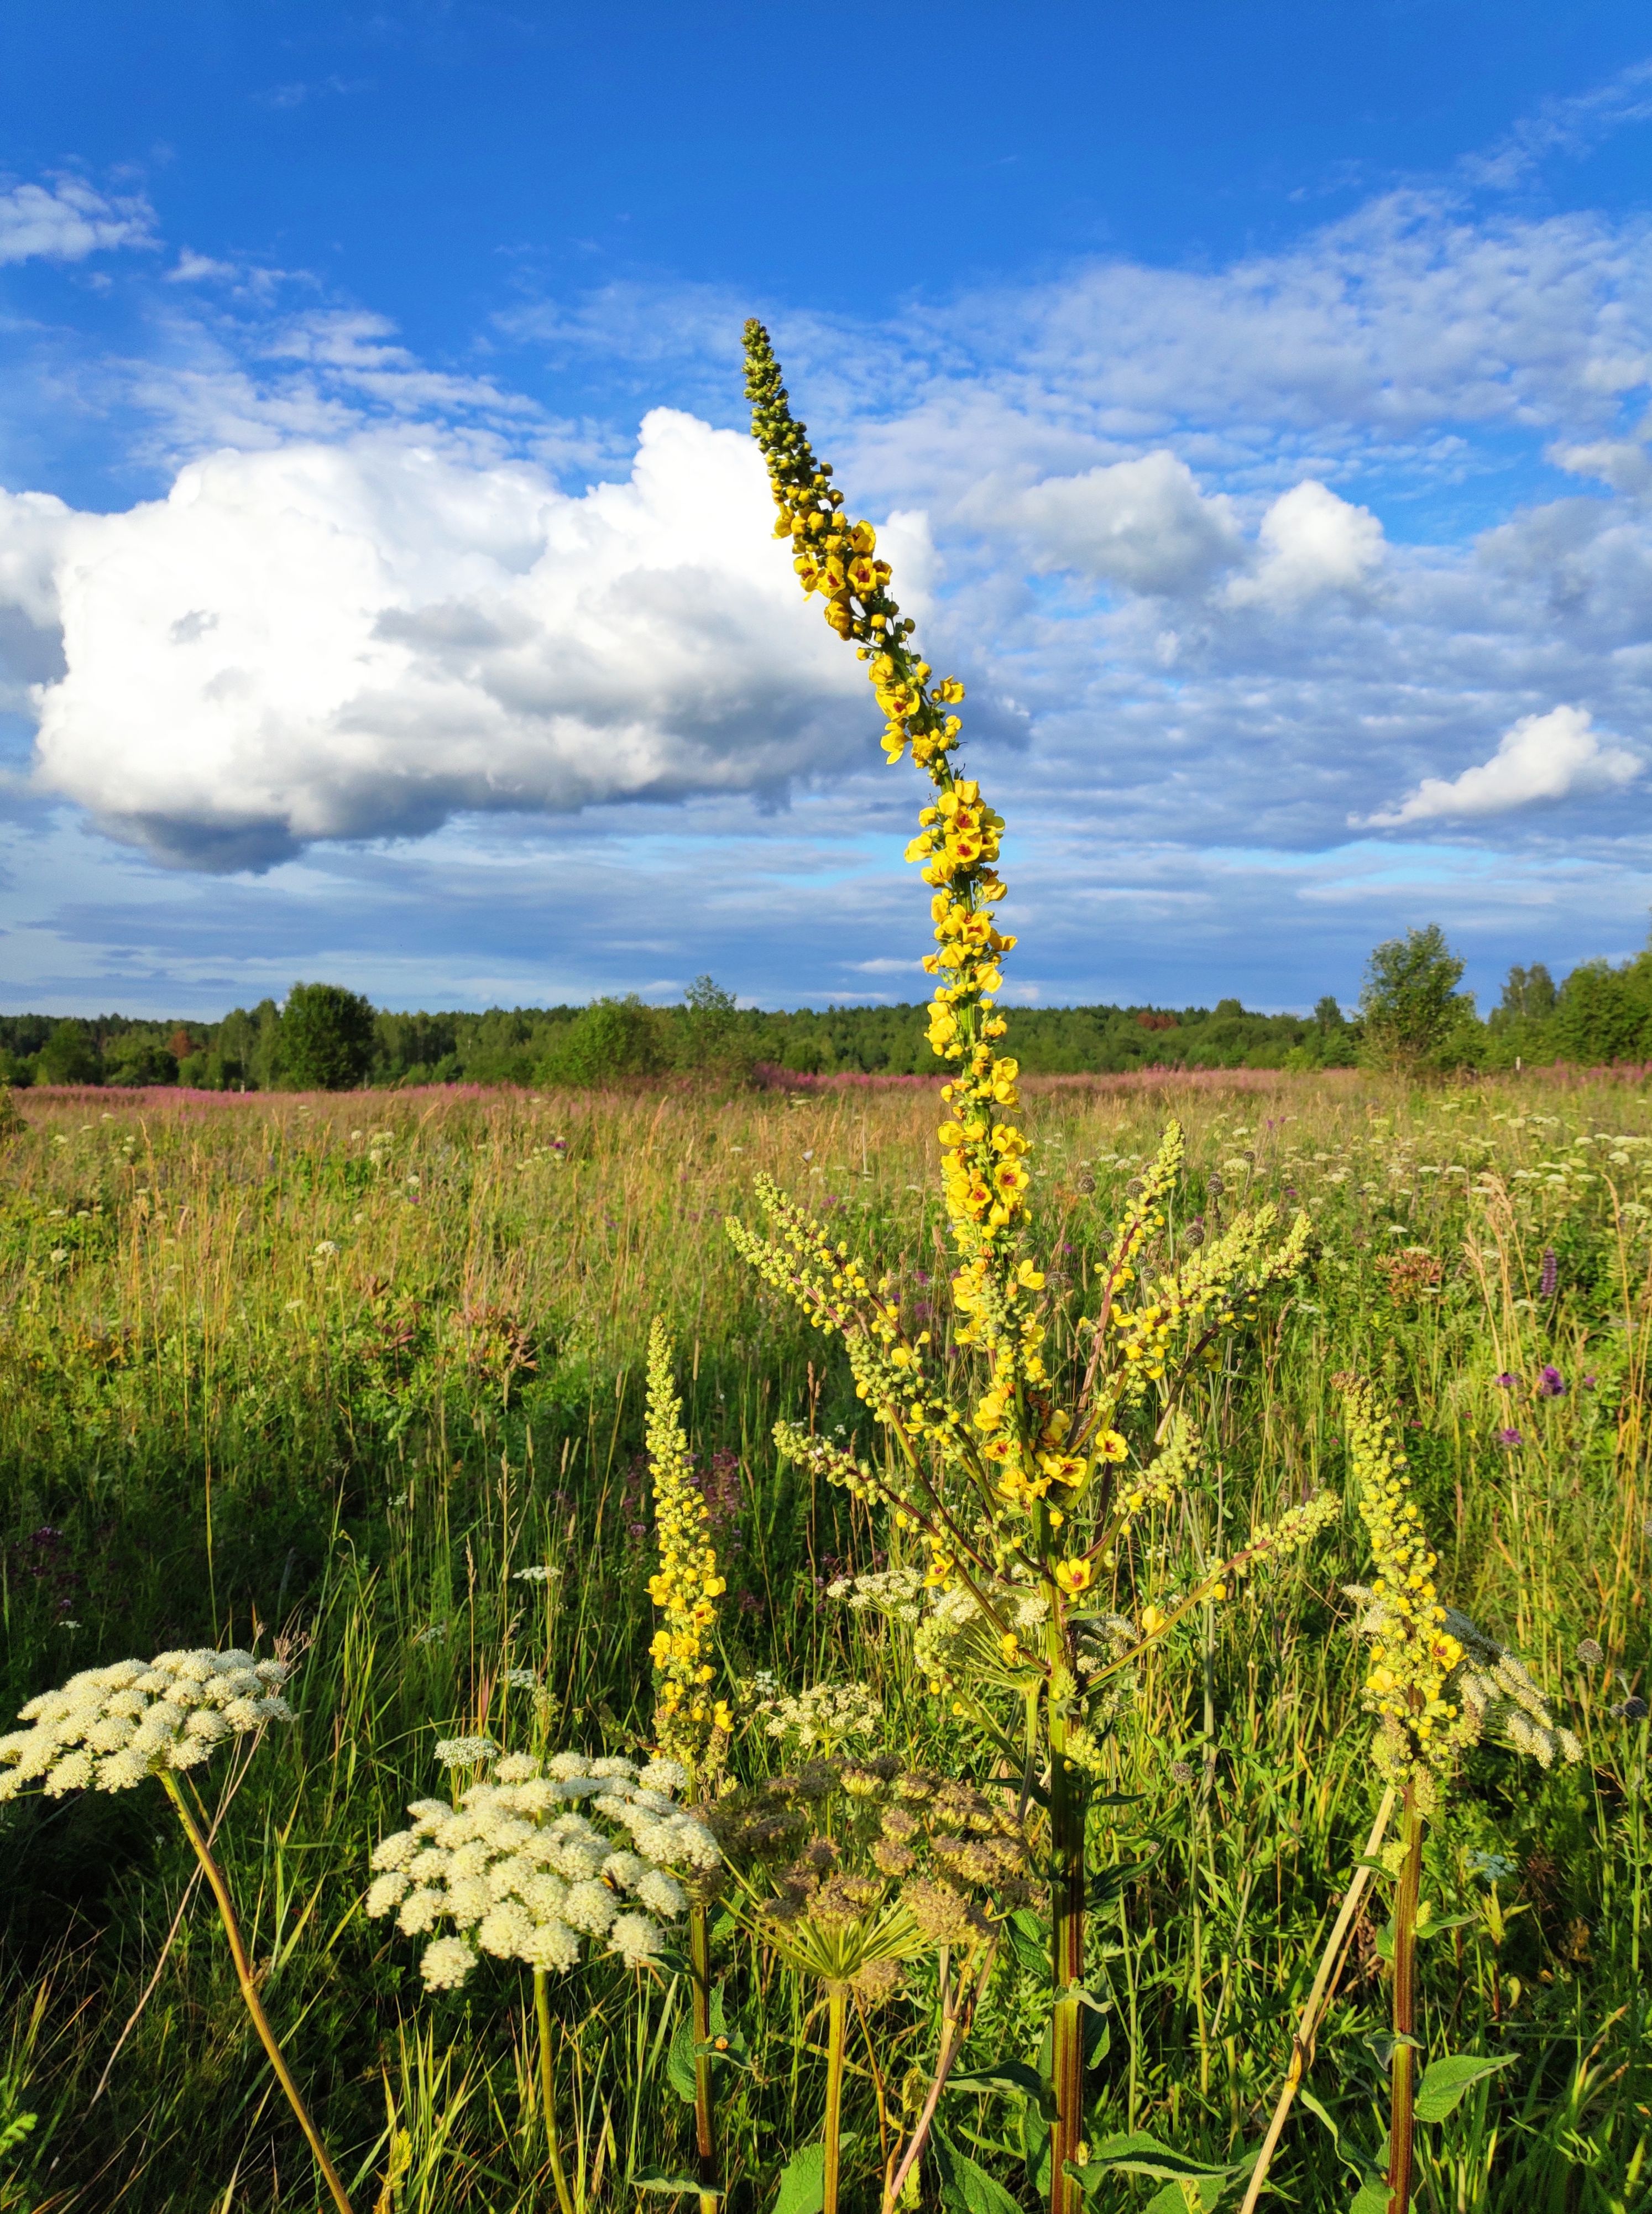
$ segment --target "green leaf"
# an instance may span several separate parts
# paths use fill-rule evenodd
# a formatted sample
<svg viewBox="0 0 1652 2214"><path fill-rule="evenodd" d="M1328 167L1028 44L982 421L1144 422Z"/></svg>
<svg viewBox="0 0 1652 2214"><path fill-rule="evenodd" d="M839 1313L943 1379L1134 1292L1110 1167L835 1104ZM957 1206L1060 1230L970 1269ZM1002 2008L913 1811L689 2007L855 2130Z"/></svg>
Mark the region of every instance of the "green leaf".
<svg viewBox="0 0 1652 2214"><path fill-rule="evenodd" d="M1075 2171L1081 2178L1088 2170L1111 2169L1166 2180L1221 2180L1235 2172L1233 2163L1215 2164L1177 2152L1145 2131L1112 2135L1091 2149L1088 2168Z"/></svg>
<svg viewBox="0 0 1652 2214"><path fill-rule="evenodd" d="M720 2190L690 2179L668 2175L657 2170L633 2174L631 2179L633 2187L639 2191L669 2194L687 2193L719 2198L722 2196Z"/></svg>
<svg viewBox="0 0 1652 2214"><path fill-rule="evenodd" d="M1049 1927L1028 1908L1017 1909L1007 1919L1003 1927L1018 1963L1025 1973L1049 1981L1051 1975L1050 1945L1051 1942Z"/></svg>
<svg viewBox="0 0 1652 2214"><path fill-rule="evenodd" d="M1121 1862L1094 1875L1090 1881L1087 1894L1087 1909L1092 1915L1098 1915L1117 1902L1133 1877L1148 1865L1145 1859Z"/></svg>
<svg viewBox="0 0 1652 2214"><path fill-rule="evenodd" d="M664 2072L673 2091L685 2106L693 2106L693 2016L686 2014L671 2034L671 2046L664 2058Z"/></svg>
<svg viewBox="0 0 1652 2214"><path fill-rule="evenodd" d="M1429 2123L1442 2121L1453 2113L1467 2090L1478 2082L1514 2064L1514 2055L1501 2058L1447 2055L1431 2062L1424 2071L1415 2101L1416 2119Z"/></svg>
<svg viewBox="0 0 1652 2214"><path fill-rule="evenodd" d="M1053 2093L1034 2068L1023 2062L1006 2059L979 2069L954 2071L947 2079L945 2089L1006 2095L1018 2095L1031 2102L1047 2122L1054 2117Z"/></svg>
<svg viewBox="0 0 1652 2214"><path fill-rule="evenodd" d="M1147 2204L1144 2214L1204 2214L1214 2203L1215 2193L1207 2193L1206 2187L1197 2180L1166 2182Z"/></svg>
<svg viewBox="0 0 1652 2214"><path fill-rule="evenodd" d="M931 2140L943 2200L963 2214L1022 2214L1019 2204L1000 2182L967 2155L959 2150L939 2128L933 2132Z"/></svg>
<svg viewBox="0 0 1652 2214"><path fill-rule="evenodd" d="M1357 2192L1349 2210L1349 2214L1386 2214L1389 2194L1386 2180L1374 2177L1367 2179Z"/></svg>
<svg viewBox="0 0 1652 2214"><path fill-rule="evenodd" d="M773 2214L823 2214L825 2145L820 2144L809 2146L795 2155L781 2172Z"/></svg>

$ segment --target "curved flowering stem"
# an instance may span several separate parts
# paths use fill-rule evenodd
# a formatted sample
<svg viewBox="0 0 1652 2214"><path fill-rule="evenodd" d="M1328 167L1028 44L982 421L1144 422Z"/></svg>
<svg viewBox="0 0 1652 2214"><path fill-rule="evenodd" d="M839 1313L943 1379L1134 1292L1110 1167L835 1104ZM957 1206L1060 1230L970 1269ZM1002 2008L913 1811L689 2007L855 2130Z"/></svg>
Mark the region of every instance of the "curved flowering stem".
<svg viewBox="0 0 1652 2214"><path fill-rule="evenodd" d="M1360 1627L1373 1646L1362 1696L1367 1710L1376 1716L1374 1762L1386 1783L1401 1795L1402 1835L1383 1857L1394 1882L1387 2214L1408 2214L1413 2186L1416 2058L1415 1973L1422 1856L1425 1830L1462 1750L1497 1728L1546 1768L1557 1752L1568 1763L1582 1759L1582 1746L1571 1732L1556 1725L1539 1691L1514 1656L1441 1600L1434 1575L1437 1564L1387 1413L1371 1385L1355 1376L1339 1378L1359 1507L1369 1538L1376 1573L1370 1590L1353 1589L1369 1605Z"/></svg>
<svg viewBox="0 0 1652 2214"><path fill-rule="evenodd" d="M693 1479L691 1456L672 1373L673 1347L663 1322L657 1317L651 1326L647 1375L646 1440L652 1477L659 1568L649 1583L650 1597L665 1617L650 1649L657 1673L656 1735L662 1753L682 1761L692 1789L709 1785L720 1764L733 1722L725 1701L713 1696L711 1653L719 1599L727 1587L719 1570L707 1501ZM714 2094L711 2055L711 1979L708 1905L704 1884L691 1887L688 1923L696 2141L701 2214L716 2214L717 2190Z"/></svg>
<svg viewBox="0 0 1652 2214"><path fill-rule="evenodd" d="M1086 1825L1111 1709L1106 1681L1266 1552L1285 1553L1312 1534L1330 1510L1314 1504L1253 1541L1167 1610L1146 1605L1110 1668L1098 1667L1085 1594L1102 1571L1124 1576L1141 1562L1136 1528L1146 1514L1172 1508L1195 1475L1197 1438L1178 1404L1193 1375L1218 1359L1217 1341L1252 1321L1260 1296L1303 1265L1306 1219L1282 1235L1271 1207L1241 1214L1204 1249L1190 1240L1166 1266L1171 1208L1184 1157L1180 1128L1170 1126L1111 1244L1083 1373L1068 1404L1046 1363L1046 1277L1026 1251L1031 1142L1019 1122L1018 1062L1001 1051L1004 963L1017 943L994 920L1006 890L997 867L1003 823L958 759L963 685L920 658L871 523L853 518L790 406L766 330L755 321L745 328L747 388L777 511L775 536L790 540L798 584L868 668L891 765L910 757L930 786L908 854L932 890L928 1043L947 1068L939 1135L943 1198L953 1249L951 1359L942 1361L926 1331L907 1330L891 1279L874 1284L860 1262L765 1179L757 1186L772 1236L728 1223L736 1248L823 1334L842 1336L857 1394L893 1441L884 1471L780 1425L780 1450L880 1506L922 1549L933 1631L931 1682L980 1716L979 1687L1014 1695L1025 1713L1024 1801L1031 1796L1040 1746L1047 1756L1055 2022L1050 2214L1068 2214L1077 2200L1073 2169L1082 2133L1081 2035ZM953 1651L972 1681L960 1684L942 1648Z"/></svg>
<svg viewBox="0 0 1652 2214"><path fill-rule="evenodd" d="M169 1770L160 1770L160 1778L174 1806L217 1905L242 1997L257 2034L324 2178L340 2214L352 2214L349 2198L304 2103L260 1998L226 1881L205 1835L187 1804L177 1776Z"/></svg>

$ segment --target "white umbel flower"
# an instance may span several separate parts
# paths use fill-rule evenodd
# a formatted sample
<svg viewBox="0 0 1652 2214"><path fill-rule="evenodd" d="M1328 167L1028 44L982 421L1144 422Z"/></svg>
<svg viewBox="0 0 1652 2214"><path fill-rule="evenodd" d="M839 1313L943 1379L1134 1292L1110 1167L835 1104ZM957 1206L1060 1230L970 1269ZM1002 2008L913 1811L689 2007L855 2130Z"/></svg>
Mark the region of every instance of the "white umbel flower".
<svg viewBox="0 0 1652 2214"><path fill-rule="evenodd" d="M712 1832L682 1809L673 1795L687 1781L673 1763L654 1762L642 1773L628 1760L560 1754L546 1762L516 1754L499 1761L492 1777L463 1792L457 1809L431 1800L411 1807L412 1827L386 1838L374 1849L365 1912L374 1919L392 1914L403 1933L422 1936L444 1924L469 1933L469 1941L437 1935L424 1951L422 1973L430 1991L458 1988L484 1952L546 1972L572 1967L587 1940L637 1967L658 1957L661 1920L675 1920L688 1908L688 1894L677 1875L713 1868L720 1856ZM652 1913L620 1909L627 1893Z"/></svg>
<svg viewBox="0 0 1652 2214"><path fill-rule="evenodd" d="M170 1651L147 1663L128 1660L79 1673L59 1689L36 1696L19 1713L28 1728L0 1736L0 1801L12 1798L38 1778L46 1796L89 1787L110 1791L132 1788L154 1774L199 1766L232 1737L291 1718L291 1709L278 1691L289 1672L279 1661L259 1661L243 1649Z"/></svg>

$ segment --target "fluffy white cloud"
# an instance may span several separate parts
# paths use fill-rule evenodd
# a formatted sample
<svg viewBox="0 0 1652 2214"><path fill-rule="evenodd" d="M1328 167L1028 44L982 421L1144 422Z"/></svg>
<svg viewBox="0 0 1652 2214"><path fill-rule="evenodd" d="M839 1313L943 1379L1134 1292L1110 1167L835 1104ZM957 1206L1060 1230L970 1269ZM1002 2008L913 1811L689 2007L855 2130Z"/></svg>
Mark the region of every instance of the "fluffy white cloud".
<svg viewBox="0 0 1652 2214"><path fill-rule="evenodd" d="M261 866L311 840L425 833L459 810L570 810L604 799L774 791L856 745L858 726L839 705L864 693L864 676L800 597L772 539L764 473L750 441L664 409L646 419L630 480L569 498L528 465L477 466L435 445L386 435L212 456L183 469L167 498L106 517L12 502L16 602L44 615L54 586L66 672L38 688L37 781L79 802L115 835L197 867ZM923 567L922 525L897 519L888 529L907 577ZM49 584L40 577L41 538L54 554Z"/></svg>
<svg viewBox="0 0 1652 2214"><path fill-rule="evenodd" d="M1162 448L1137 459L1095 468L1077 475L1049 477L1005 502L1004 518L1023 532L1037 568L1068 568L1143 594L1166 595L1196 590L1217 570L1238 559L1241 542L1230 504L1225 498L1204 498L1187 463Z"/></svg>
<svg viewBox="0 0 1652 2214"><path fill-rule="evenodd" d="M1624 788L1641 774L1643 764L1628 748L1601 740L1587 710L1563 704L1545 714L1524 716L1503 735L1493 756L1449 780L1429 777L1398 808L1365 818L1373 826L1394 826L1431 820L1495 816L1540 801L1553 802Z"/></svg>
<svg viewBox="0 0 1652 2214"><path fill-rule="evenodd" d="M1308 479L1278 498L1264 515L1258 533L1258 558L1251 572L1231 579L1224 596L1232 606L1257 605L1277 610L1295 609L1327 593L1359 593L1383 560L1384 536L1380 523L1367 509L1346 503L1323 484Z"/></svg>
<svg viewBox="0 0 1652 2214"><path fill-rule="evenodd" d="M0 193L0 266L35 258L79 261L97 250L153 246L153 212L145 200L134 195L108 199L75 177L56 178L49 187L29 182Z"/></svg>

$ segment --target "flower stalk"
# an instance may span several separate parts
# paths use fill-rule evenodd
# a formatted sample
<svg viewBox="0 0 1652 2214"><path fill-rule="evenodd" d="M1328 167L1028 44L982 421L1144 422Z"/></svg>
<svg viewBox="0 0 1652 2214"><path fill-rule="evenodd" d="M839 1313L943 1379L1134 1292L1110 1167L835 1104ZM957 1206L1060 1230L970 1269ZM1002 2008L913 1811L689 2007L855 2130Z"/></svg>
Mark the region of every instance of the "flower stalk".
<svg viewBox="0 0 1652 2214"><path fill-rule="evenodd" d="M562 2161L554 2093L553 2046L553 2032L548 1998L548 1976L542 1968L533 1971L534 2001L539 2046L539 2070L541 2105L549 2160L560 2214L576 2214L575 2204L567 2182Z"/></svg>
<svg viewBox="0 0 1652 2214"><path fill-rule="evenodd" d="M823 2214L837 2214L840 2182L842 2088L846 2049L848 1988L845 1981L835 1980L828 1984L828 2064L823 2139L824 2150L823 2176Z"/></svg>
<svg viewBox="0 0 1652 2214"><path fill-rule="evenodd" d="M302 2097L262 2004L244 1945L226 1879L188 1805L176 1775L164 1769L160 1775L218 1907L244 2003L283 2090L307 2140L340 2214L352 2214L348 2196Z"/></svg>
<svg viewBox="0 0 1652 2214"><path fill-rule="evenodd" d="M1396 1893L1393 1920L1392 2003L1392 2009L1393 2040L1390 2060L1390 2115L1387 2214L1409 2214L1413 2184L1416 2040L1415 1970L1423 1826L1415 1782L1407 1785L1404 1796L1401 1840L1404 1855Z"/></svg>

